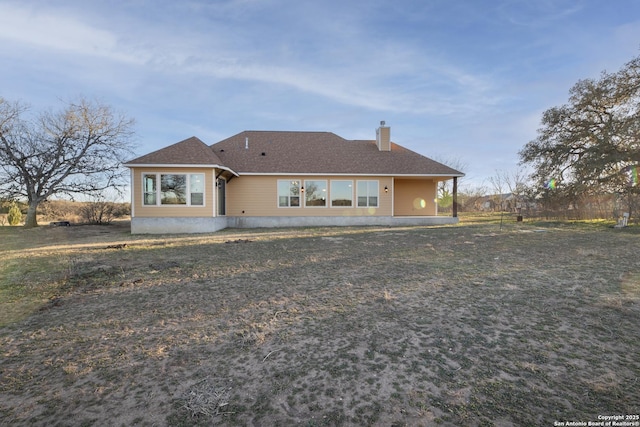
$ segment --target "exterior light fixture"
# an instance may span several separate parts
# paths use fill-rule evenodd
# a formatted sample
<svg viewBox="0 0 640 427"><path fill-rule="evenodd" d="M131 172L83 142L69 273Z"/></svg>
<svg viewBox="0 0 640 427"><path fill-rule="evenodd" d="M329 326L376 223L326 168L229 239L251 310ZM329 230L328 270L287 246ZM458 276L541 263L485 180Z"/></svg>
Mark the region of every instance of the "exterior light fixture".
<svg viewBox="0 0 640 427"><path fill-rule="evenodd" d="M386 185L384 188L385 193L389 192L388 191L388 187Z"/></svg>
<svg viewBox="0 0 640 427"><path fill-rule="evenodd" d="M301 192L304 193L304 186L301 187Z"/></svg>

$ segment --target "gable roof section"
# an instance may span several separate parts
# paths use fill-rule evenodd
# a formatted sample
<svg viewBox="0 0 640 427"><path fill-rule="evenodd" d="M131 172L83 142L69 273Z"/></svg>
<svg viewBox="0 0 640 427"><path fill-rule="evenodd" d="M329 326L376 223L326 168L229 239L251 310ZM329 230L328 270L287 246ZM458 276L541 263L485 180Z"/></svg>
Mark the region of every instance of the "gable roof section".
<svg viewBox="0 0 640 427"><path fill-rule="evenodd" d="M169 146L137 158L126 163L125 166L151 166L155 165L172 166L211 166L222 167L223 163L210 147L198 138L194 136Z"/></svg>
<svg viewBox="0 0 640 427"><path fill-rule="evenodd" d="M126 167L154 166L177 167L214 167L227 170L235 175L244 174L325 174L410 176L439 176L443 177L464 176L463 173L391 142L391 151L379 151L375 140L347 140L331 132L259 131L245 131L209 146L195 136L132 160L126 163Z"/></svg>
<svg viewBox="0 0 640 427"><path fill-rule="evenodd" d="M379 151L375 140L348 140L329 132L245 131L212 145L212 149L225 165L241 174L345 174L368 175L399 175L464 176L461 172L391 142L391 151Z"/></svg>

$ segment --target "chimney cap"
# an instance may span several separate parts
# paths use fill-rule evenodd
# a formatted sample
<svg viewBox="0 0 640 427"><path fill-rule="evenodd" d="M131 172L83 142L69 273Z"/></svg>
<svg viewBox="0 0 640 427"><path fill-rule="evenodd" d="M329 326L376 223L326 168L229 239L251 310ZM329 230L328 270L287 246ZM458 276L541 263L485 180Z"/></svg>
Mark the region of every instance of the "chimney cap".
<svg viewBox="0 0 640 427"><path fill-rule="evenodd" d="M380 120L380 125L383 126L385 126L386 123L383 119L381 122Z"/></svg>

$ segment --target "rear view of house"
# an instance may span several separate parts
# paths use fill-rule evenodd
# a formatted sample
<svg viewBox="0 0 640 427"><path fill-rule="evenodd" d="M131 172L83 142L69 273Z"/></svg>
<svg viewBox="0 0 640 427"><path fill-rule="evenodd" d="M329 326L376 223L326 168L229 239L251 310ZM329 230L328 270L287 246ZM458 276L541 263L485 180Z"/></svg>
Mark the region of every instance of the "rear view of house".
<svg viewBox="0 0 640 427"><path fill-rule="evenodd" d="M193 137L130 161L125 165L131 169L132 195L132 233L191 233L216 231L227 227L248 228L258 227L378 225L408 225L456 223L456 212L450 217L437 216L437 182L462 177L462 173L392 142L389 129L382 121L374 140L347 140L329 132L245 131L209 146L197 138Z"/></svg>

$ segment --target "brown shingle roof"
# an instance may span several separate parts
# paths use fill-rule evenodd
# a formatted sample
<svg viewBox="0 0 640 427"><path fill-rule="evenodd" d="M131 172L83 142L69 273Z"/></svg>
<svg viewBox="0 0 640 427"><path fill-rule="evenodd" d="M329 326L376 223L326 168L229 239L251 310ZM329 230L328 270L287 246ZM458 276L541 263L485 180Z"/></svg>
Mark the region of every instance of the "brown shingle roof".
<svg viewBox="0 0 640 427"><path fill-rule="evenodd" d="M463 176L460 172L396 144L391 143L391 151L379 151L374 140L348 140L328 132L245 131L210 146L225 165L239 173L296 173L343 174L400 175L422 175Z"/></svg>
<svg viewBox="0 0 640 427"><path fill-rule="evenodd" d="M216 165L222 166L223 164L221 160L210 147L198 138L194 136L169 146L129 161L126 165L137 165L142 164L147 165L201 165L205 166Z"/></svg>
<svg viewBox="0 0 640 427"><path fill-rule="evenodd" d="M191 165L214 166L231 170L239 174L247 173L264 174L325 174L414 175L463 176L461 172L391 142L391 151L379 151L374 140L348 140L329 132L255 131L245 131L209 146L194 136L167 147L129 161L125 166L148 165Z"/></svg>

